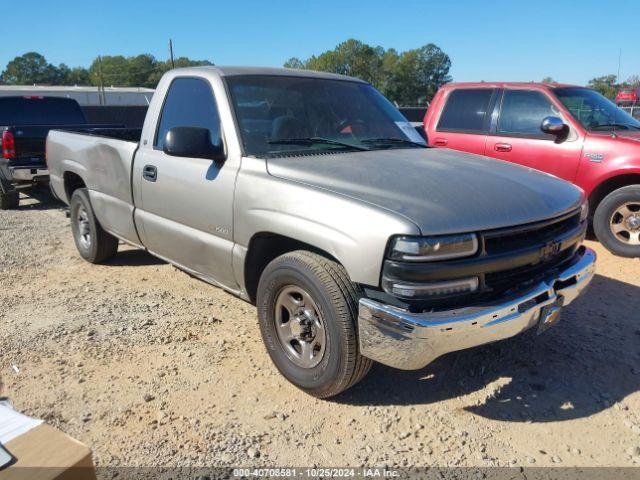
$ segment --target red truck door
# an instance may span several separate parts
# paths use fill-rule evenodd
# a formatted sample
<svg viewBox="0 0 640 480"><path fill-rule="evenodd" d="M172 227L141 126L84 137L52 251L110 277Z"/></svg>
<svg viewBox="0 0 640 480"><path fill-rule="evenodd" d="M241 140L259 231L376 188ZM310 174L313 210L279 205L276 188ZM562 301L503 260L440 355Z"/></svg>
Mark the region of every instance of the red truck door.
<svg viewBox="0 0 640 480"><path fill-rule="evenodd" d="M480 155L484 155L486 137L490 124L490 112L493 108L497 90L490 88L462 88L451 91L430 108L441 109L441 114L429 119L429 124L425 125L429 144L435 147L444 147Z"/></svg>
<svg viewBox="0 0 640 480"><path fill-rule="evenodd" d="M552 174L571 182L575 181L584 139L574 133L564 140L559 140L553 135L544 134L540 129L543 119L548 116L564 118L559 109L546 94L538 90L522 89L504 89L499 106L499 115L496 122L492 125L486 141L485 155L491 157L516 163Z"/></svg>

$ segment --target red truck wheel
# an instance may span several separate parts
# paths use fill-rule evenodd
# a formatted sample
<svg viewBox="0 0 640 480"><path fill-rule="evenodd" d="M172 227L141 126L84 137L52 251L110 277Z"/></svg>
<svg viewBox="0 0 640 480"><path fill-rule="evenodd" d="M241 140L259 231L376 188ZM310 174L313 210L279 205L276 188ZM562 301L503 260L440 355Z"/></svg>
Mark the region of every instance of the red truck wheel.
<svg viewBox="0 0 640 480"><path fill-rule="evenodd" d="M614 254L625 257L640 257L640 185L631 185L614 191L604 198L597 208L594 217L593 224L595 233L599 241Z"/></svg>

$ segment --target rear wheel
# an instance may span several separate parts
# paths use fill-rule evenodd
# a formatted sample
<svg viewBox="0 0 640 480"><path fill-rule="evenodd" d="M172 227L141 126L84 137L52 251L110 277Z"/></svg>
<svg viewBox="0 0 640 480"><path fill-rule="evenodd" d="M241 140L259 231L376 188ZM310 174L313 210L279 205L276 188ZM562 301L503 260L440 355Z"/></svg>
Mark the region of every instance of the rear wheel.
<svg viewBox="0 0 640 480"><path fill-rule="evenodd" d="M89 197L88 192L85 188L81 188L74 191L70 204L70 211L71 225L75 244L80 254L83 258L91 263L100 263L114 256L118 248L118 239L105 231L101 226L94 214Z"/></svg>
<svg viewBox="0 0 640 480"><path fill-rule="evenodd" d="M5 210L18 208L19 204L19 192L16 190L10 190L7 192L0 192L0 209Z"/></svg>
<svg viewBox="0 0 640 480"><path fill-rule="evenodd" d="M361 380L370 369L372 361L359 354L356 323L360 288L350 281L344 268L335 262L312 252L300 250L282 255L274 260L267 266L260 279L257 295L258 312L262 337L271 359L285 378L304 391L319 398L335 396Z"/></svg>
<svg viewBox="0 0 640 480"><path fill-rule="evenodd" d="M640 257L640 185L632 185L616 190L603 199L598 206L594 215L593 225L596 236L601 243L614 254L626 257Z"/></svg>

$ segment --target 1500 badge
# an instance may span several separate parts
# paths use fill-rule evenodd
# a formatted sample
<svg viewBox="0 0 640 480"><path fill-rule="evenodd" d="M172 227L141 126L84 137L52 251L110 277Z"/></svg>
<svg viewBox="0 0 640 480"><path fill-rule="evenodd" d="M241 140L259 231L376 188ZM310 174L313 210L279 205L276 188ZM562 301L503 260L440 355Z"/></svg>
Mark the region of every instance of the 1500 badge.
<svg viewBox="0 0 640 480"><path fill-rule="evenodd" d="M599 163L603 161L604 159L604 154L598 153L586 153L585 156L587 158L592 162L596 162Z"/></svg>

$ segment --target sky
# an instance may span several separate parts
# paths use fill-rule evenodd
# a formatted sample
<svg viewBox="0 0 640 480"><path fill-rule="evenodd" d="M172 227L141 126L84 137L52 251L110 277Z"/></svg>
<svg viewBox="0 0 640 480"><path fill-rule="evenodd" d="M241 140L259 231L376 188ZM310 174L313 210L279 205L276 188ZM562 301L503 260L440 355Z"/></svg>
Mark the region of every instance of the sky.
<svg viewBox="0 0 640 480"><path fill-rule="evenodd" d="M640 0L593 1L587 0L526 1L522 0L468 1L296 0L128 0L93 1L89 0L31 0L11 3L10 9L3 9L3 24L21 25L3 37L0 49L0 70L14 57L29 51L41 52L51 63L87 67L97 55L132 55L150 53L159 59L168 59L168 39L173 39L175 55L210 60L219 65L281 66L290 57L306 58L330 49L349 38L402 51L433 42L445 51L452 60L451 76L457 81L539 81L547 75L560 82L586 84L592 77L617 73L619 56L622 48L620 76L623 80L640 72Z"/></svg>

